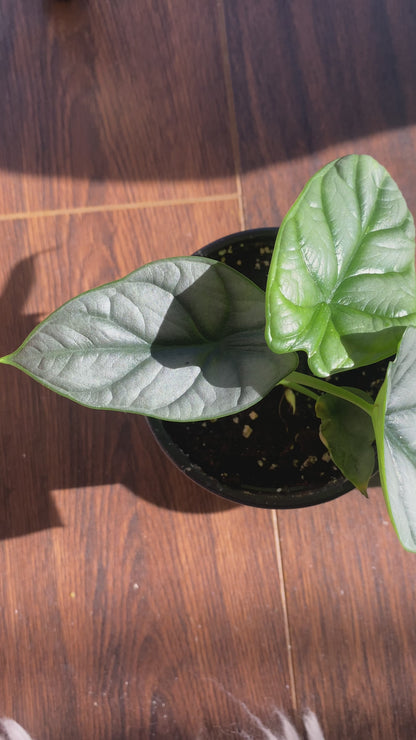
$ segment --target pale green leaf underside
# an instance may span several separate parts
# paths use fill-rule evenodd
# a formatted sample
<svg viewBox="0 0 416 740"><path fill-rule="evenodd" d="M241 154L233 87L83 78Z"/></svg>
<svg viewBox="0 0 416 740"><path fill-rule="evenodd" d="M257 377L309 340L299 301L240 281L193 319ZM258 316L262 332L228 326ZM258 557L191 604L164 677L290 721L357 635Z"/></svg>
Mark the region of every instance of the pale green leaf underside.
<svg viewBox="0 0 416 740"><path fill-rule="evenodd" d="M199 257L162 260L148 264L123 279L80 295L62 306L37 327L17 351L3 360L20 368L51 389L84 405L96 408L123 410L171 420L189 420L215 417L235 412L256 402L297 365L297 357L293 354L278 356L271 352L264 339L264 292L239 273L223 264Z"/></svg>
<svg viewBox="0 0 416 740"><path fill-rule="evenodd" d="M267 341L275 352L307 350L311 371L322 378L338 370L371 363L395 353L403 328L416 323L415 243L414 223L400 190L386 170L368 155L350 155L328 164L311 179L285 218L279 231L269 274L266 303Z"/></svg>
<svg viewBox="0 0 416 740"><path fill-rule="evenodd" d="M373 446L374 438L374 430L370 416L365 412L351 403L342 399L329 394L322 394L316 403L316 412L321 421L320 432L323 441L326 445L334 462L346 478L352 482L357 489L364 493L367 489L369 480L374 471L375 465L375 454ZM371 402L371 397L354 389L347 389L353 391Z"/></svg>
<svg viewBox="0 0 416 740"><path fill-rule="evenodd" d="M385 381L377 397L373 417L376 435L381 481L388 509L399 538L406 549L416 552L416 371L416 329L410 327L405 332L395 361L389 365Z"/></svg>

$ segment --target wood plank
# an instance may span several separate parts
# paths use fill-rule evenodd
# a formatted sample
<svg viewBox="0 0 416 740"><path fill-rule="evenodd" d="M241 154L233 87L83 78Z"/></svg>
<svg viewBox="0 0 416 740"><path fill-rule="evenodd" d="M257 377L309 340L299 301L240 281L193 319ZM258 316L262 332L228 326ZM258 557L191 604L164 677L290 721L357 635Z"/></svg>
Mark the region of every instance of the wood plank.
<svg viewBox="0 0 416 740"><path fill-rule="evenodd" d="M383 160L385 152L390 153L386 163L392 167L391 174L400 181L412 209L416 210L412 170L416 140L416 103L414 92L416 81L416 18L412 0L353 0L347 4L340 0L301 0L295 3L277 3L272 0L261 0L257 3L241 0L236 14L234 2L224 0L243 179L243 192L248 226L278 225L306 181L319 167L337 157L351 152L368 153Z"/></svg>
<svg viewBox="0 0 416 740"><path fill-rule="evenodd" d="M91 0L87 3L75 0L69 3L35 0L28 4L25 0L0 0L2 63L0 67L0 93L5 112L0 121L1 213L69 208L76 206L198 197L235 191L234 165L228 121L228 105L217 16L203 0L153 1L113 3Z"/></svg>
<svg viewBox="0 0 416 740"><path fill-rule="evenodd" d="M271 513L230 505L193 485L163 456L142 418L87 410L54 395L11 368L2 367L1 419L8 421L0 428L1 507L0 580L0 713L12 716L41 740L92 738L162 738L214 737L223 732L257 731L248 710L269 726L277 723L273 708L291 709L290 674ZM80 290L128 272L145 259L190 252L219 235L239 229L238 203L202 203L192 206L0 222L4 275L2 348L10 352L36 318Z"/></svg>
<svg viewBox="0 0 416 740"><path fill-rule="evenodd" d="M370 153L382 162L400 185L412 211L416 215L416 188L414 175L416 159L416 113L414 92L416 80L415 16L413 2L384 0L375 4L364 0L284 3L241 1L237 14L233 3L225 1L233 85L239 134L245 216L248 226L278 225L310 176L328 161L349 152ZM416 703L412 687L416 677L414 610L415 610L415 557L402 551L388 519L380 490L374 490L367 502L356 492L316 509L278 513L298 709L309 707L317 712L327 738L354 740L365 738L412 740L416 732Z"/></svg>
<svg viewBox="0 0 416 740"><path fill-rule="evenodd" d="M416 605L415 575L416 571L414 556L404 551L397 540L388 517L380 489L372 489L368 502L357 492L351 492L335 502L308 511L280 512L279 519L290 624L292 650L299 707L312 707L320 718L325 737L346 740L368 737L408 740L413 739L416 716L416 701L412 688L416 673L415 627L413 616Z"/></svg>

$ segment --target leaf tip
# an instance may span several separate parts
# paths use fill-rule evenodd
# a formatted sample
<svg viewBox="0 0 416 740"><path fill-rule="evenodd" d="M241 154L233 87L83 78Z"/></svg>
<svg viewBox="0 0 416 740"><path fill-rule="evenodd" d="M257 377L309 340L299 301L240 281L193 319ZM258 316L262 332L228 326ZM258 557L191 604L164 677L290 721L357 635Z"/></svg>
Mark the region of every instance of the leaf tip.
<svg viewBox="0 0 416 740"><path fill-rule="evenodd" d="M15 353L11 353L2 357L0 357L0 364L4 364L9 365L13 364L12 361L12 359Z"/></svg>

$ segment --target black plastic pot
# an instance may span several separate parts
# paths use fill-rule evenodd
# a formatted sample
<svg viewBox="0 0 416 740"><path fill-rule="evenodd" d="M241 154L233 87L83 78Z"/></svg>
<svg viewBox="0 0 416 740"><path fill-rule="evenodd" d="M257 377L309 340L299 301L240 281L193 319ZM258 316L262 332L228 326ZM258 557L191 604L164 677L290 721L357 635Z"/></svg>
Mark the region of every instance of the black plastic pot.
<svg viewBox="0 0 416 740"><path fill-rule="evenodd" d="M281 509L300 508L319 504L332 500L353 489L352 484L331 467L329 480L322 479L323 483L305 490L305 486L283 484L279 478L279 469L275 470L274 480L266 486L246 485L242 487L227 483L226 472L219 477L215 477L198 463L191 459L189 452L175 441L175 433L183 423L166 422L154 419L148 419L149 426L162 449L182 472L200 486L228 500L238 503L262 508ZM216 241L199 250L194 254L229 261L226 255L233 254L232 266L239 270L238 250L250 251L254 250L258 253L271 253L278 230L274 228L262 228L236 233ZM264 289L267 278L267 270L256 270L249 276ZM201 422L193 422L188 426L197 425ZM281 434L286 433L282 427Z"/></svg>

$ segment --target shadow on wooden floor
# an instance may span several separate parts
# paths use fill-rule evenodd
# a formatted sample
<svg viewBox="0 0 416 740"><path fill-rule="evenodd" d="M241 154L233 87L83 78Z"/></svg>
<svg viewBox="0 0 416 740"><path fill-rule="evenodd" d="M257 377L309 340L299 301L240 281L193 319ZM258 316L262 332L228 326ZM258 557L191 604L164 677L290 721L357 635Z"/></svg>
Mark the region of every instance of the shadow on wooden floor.
<svg viewBox="0 0 416 740"><path fill-rule="evenodd" d="M160 450L143 418L115 412L101 412L83 408L55 395L14 369L2 367L2 391L0 403L0 414L3 421L0 431L0 538L13 537L61 524L49 492L56 490L70 489L121 484L133 493L157 506L177 511L204 513L224 510L233 506L198 487L183 477L182 485L178 485L178 477L182 476Z"/></svg>
<svg viewBox="0 0 416 740"><path fill-rule="evenodd" d="M155 441L143 417L115 412L102 412L84 408L52 393L16 369L1 365L0 420L0 538L17 536L61 524L49 492L59 489L74 489L120 483L132 492L158 506L178 511L201 512L221 511L234 505L209 494L184 478L182 486L172 483L171 478L181 475L165 457ZM35 256L17 262L0 299L0 314L3 318L0 334L0 350L2 355L15 350L38 322L39 316L23 314L25 302L34 281Z"/></svg>
<svg viewBox="0 0 416 740"><path fill-rule="evenodd" d="M0 119L0 168L11 171L103 180L154 181L209 178L234 174L227 95L221 48L221 21L209 3L122 3L116 7L93 0L34 0L29 5L22 0L7 5L7 32L4 36L0 72L0 97L8 103L8 114ZM232 2L224 1L228 41L243 172L326 148L333 143L360 138L382 130L400 127L416 121L416 44L416 16L412 0L401 2L401 13L406 22L389 24L386 0L379 2L375 13L371 2L327 3L320 13L314 3L280 3L240 1L238 14Z"/></svg>

